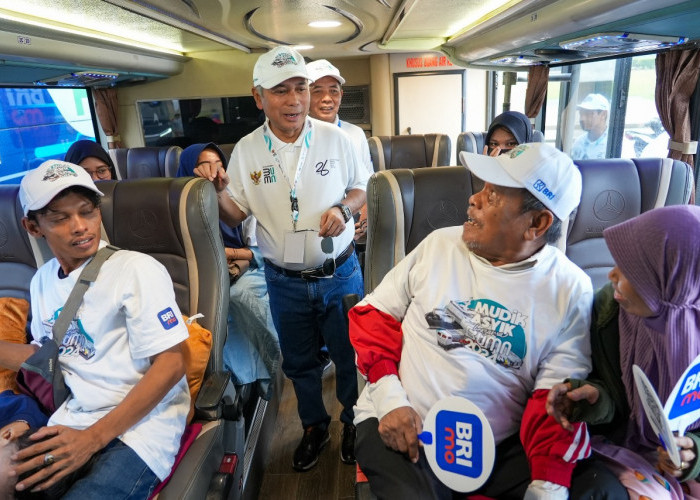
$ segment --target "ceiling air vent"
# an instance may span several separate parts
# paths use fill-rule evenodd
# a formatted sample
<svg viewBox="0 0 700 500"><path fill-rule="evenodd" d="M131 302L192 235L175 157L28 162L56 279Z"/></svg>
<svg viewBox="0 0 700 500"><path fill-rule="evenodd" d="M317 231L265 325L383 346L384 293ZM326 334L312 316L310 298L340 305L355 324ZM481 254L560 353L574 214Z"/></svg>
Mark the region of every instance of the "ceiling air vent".
<svg viewBox="0 0 700 500"><path fill-rule="evenodd" d="M560 46L565 49L576 50L581 50L592 53L601 54L614 54L657 50L674 46L680 44L685 43L688 39L685 37L661 36L630 33L614 32L612 33L601 33L566 41L560 43Z"/></svg>
<svg viewBox="0 0 700 500"><path fill-rule="evenodd" d="M101 85L107 85L113 83L119 75L118 73L108 72L101 72L81 71L35 81L35 85L58 86L87 87Z"/></svg>

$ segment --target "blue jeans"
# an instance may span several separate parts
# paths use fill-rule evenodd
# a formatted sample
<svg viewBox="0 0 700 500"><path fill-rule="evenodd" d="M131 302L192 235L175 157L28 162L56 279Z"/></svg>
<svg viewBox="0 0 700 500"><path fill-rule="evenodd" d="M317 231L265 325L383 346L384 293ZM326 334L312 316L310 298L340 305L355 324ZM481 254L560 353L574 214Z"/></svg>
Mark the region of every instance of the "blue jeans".
<svg viewBox="0 0 700 500"><path fill-rule="evenodd" d="M357 257L354 252L336 271L332 278L305 280L301 278L287 277L266 265L265 270L272 315L279 337L283 361L282 368L285 374L293 383L298 403L298 412L303 426L326 425L331 421L324 405L322 395L322 364L318 355L320 334L322 335L336 369L336 395L343 408L339 420L350 425L353 421L353 410L358 394L354 351L349 340L347 321L342 309L342 297L347 294L363 295L363 282Z"/></svg>
<svg viewBox="0 0 700 500"><path fill-rule="evenodd" d="M276 375L280 360L280 351L278 337L271 317L267 287L263 268L256 266L257 258L249 269L230 287L228 327L228 332L223 354L225 367L231 371L235 384L249 384L257 381L262 395L269 399L271 386L270 382Z"/></svg>
<svg viewBox="0 0 700 500"><path fill-rule="evenodd" d="M149 498L154 489L159 484L159 479L138 455L130 448L118 439L114 439L104 448L93 456L88 463L54 487L64 486L65 493L55 494L63 500L106 499L104 500L131 499L136 500ZM47 493L52 497L55 492L52 487Z"/></svg>

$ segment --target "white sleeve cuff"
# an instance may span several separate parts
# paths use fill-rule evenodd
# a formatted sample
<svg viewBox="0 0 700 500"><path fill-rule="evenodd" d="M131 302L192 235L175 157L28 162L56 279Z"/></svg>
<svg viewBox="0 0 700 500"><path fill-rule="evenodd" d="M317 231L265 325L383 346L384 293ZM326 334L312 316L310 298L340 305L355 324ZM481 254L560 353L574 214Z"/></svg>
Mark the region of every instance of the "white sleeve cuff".
<svg viewBox="0 0 700 500"><path fill-rule="evenodd" d="M568 500L569 496L568 488L548 481L540 480L535 480L530 483L524 496L524 500Z"/></svg>
<svg viewBox="0 0 700 500"><path fill-rule="evenodd" d="M374 407L379 421L387 414L393 410L400 407L411 406L404 389L397 375L392 374L384 376L374 383L369 385L369 395Z"/></svg>

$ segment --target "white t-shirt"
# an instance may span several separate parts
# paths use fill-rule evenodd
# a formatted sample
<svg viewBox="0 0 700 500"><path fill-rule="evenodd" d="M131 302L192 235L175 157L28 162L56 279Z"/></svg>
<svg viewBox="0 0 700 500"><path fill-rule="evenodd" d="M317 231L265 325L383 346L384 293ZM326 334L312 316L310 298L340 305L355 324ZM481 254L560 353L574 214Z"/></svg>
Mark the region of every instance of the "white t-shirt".
<svg viewBox="0 0 700 500"><path fill-rule="evenodd" d="M321 265L328 256L321 249L321 239L318 234L322 214L345 197L347 191L358 188L364 191L370 174L359 161L350 138L336 126L307 117L304 128L294 145L283 143L264 125L241 139L233 150L227 172L230 178L229 194L243 212L257 219L257 243L264 257L281 267L294 270L300 270ZM297 231L304 233L304 263L288 263L284 261L285 233L293 231L291 212L290 191L295 179L297 160L306 150L306 155L296 186L299 211ZM354 224L350 221L341 235L334 238L334 256L339 255L352 242L354 234ZM272 153L272 149L276 150L285 172L281 172L279 166Z"/></svg>
<svg viewBox="0 0 700 500"><path fill-rule="evenodd" d="M498 442L517 431L527 400L535 389L546 389L568 377L586 376L590 369L589 323L593 292L590 279L555 247L548 245L529 259L520 263L496 267L469 251L461 238L463 229L459 226L435 230L390 272L376 289L359 304L369 304L402 322L403 344L399 366L400 386L394 376L385 376L375 383L366 385L355 407L355 423L371 417L382 417L395 408L410 404L423 419L435 402L449 396L461 396L470 400L484 412L490 423Z"/></svg>
<svg viewBox="0 0 700 500"><path fill-rule="evenodd" d="M351 123L340 120L336 114L335 124L344 132L349 135L359 155L360 159L367 169L370 175L374 174L374 169L369 150L367 138L363 129Z"/></svg>
<svg viewBox="0 0 700 500"><path fill-rule="evenodd" d="M593 141L590 140L588 132L581 135L576 139L573 145L571 153L571 158L575 160L598 159L602 159L606 157L607 147L608 129L606 128L602 135Z"/></svg>
<svg viewBox="0 0 700 500"><path fill-rule="evenodd" d="M87 291L73 321L66 332L59 357L65 381L71 390L71 395L50 418L48 425L62 425L78 429L89 427L116 407L142 378L151 365L149 358L185 340L188 332L176 303L171 279L164 267L150 256L136 252L120 250L104 263L96 280ZM151 412L119 438L137 453L162 481L170 473L186 423L190 400L188 385L184 376ZM52 259L39 269L31 281L32 335L36 340L52 336L51 328L86 263L62 279L58 277L60 265L56 259Z"/></svg>

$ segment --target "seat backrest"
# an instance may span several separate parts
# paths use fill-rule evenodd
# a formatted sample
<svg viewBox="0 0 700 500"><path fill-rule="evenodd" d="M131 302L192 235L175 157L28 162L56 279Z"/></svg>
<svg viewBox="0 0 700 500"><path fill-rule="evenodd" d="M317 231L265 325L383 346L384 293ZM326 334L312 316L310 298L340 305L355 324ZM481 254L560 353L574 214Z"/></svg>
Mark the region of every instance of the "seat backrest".
<svg viewBox="0 0 700 500"><path fill-rule="evenodd" d="M174 177L178 168L180 155L183 149L178 146L165 146L163 147L140 147L128 149L126 160L126 177L122 177L129 179L155 177Z"/></svg>
<svg viewBox="0 0 700 500"><path fill-rule="evenodd" d="M0 282L0 297L14 297L29 300L29 283L36 270L36 266L28 235L21 224L23 213L18 198L19 185L0 185L0 274L3 278Z"/></svg>
<svg viewBox="0 0 700 500"><path fill-rule="evenodd" d="M127 160L128 148L116 148L114 149L109 149L108 152L114 164L118 179L125 179L127 175Z"/></svg>
<svg viewBox="0 0 700 500"><path fill-rule="evenodd" d="M607 275L615 264L602 235L603 230L656 207L689 203L693 183L692 169L687 163L667 158L578 160L574 162L581 171L583 186L581 202L571 224L566 241L566 255L590 276L596 289L608 282Z"/></svg>
<svg viewBox="0 0 700 500"><path fill-rule="evenodd" d="M458 135L457 142L457 156L463 151L482 154L487 132L463 132ZM540 130L535 129L533 132L533 142L544 142L544 136Z"/></svg>
<svg viewBox="0 0 700 500"><path fill-rule="evenodd" d="M370 154L375 171L399 168L414 168L443 166L450 165L451 145L449 136L442 134L427 134L421 135L373 136L368 139Z"/></svg>
<svg viewBox="0 0 700 500"><path fill-rule="evenodd" d="M222 351L226 336L229 286L227 266L218 221L218 207L215 190L210 182L197 178L169 178L129 179L122 181L105 181L98 186L105 195L102 200L102 215L104 228L111 243L121 248L137 251L151 255L166 267L172 279L178 305L183 313L189 316L199 313L205 315L198 322L213 333L213 343L207 372L223 370Z"/></svg>
<svg viewBox="0 0 700 500"><path fill-rule="evenodd" d="M420 169L396 169L378 172L371 176L367 188L368 227L365 260L365 291L370 292L380 283L386 273L419 244L422 239L435 229L462 224L466 221L468 199L474 191L471 173L463 167L444 167Z"/></svg>
<svg viewBox="0 0 700 500"><path fill-rule="evenodd" d="M236 143L223 143L225 144L220 144L219 147L221 149L224 154L226 158L226 164L227 166L230 159L231 154Z"/></svg>

